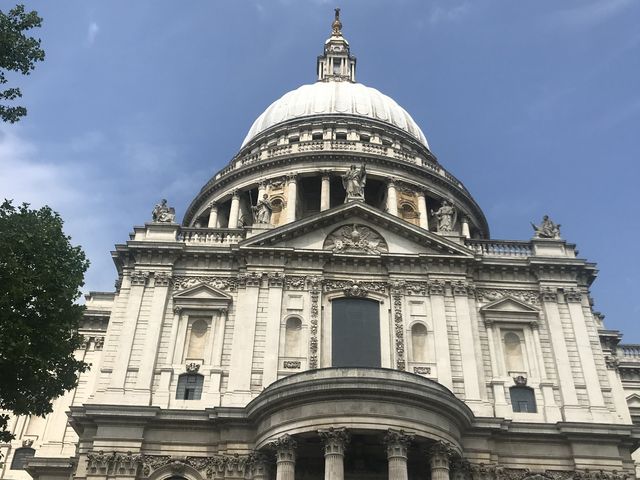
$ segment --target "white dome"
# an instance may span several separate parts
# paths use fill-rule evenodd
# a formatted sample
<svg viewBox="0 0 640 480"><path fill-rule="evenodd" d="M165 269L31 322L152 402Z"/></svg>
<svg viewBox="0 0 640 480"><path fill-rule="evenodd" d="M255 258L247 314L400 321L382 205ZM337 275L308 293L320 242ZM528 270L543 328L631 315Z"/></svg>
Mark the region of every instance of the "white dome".
<svg viewBox="0 0 640 480"><path fill-rule="evenodd" d="M303 117L331 114L341 114L365 117L388 123L403 130L422 143L428 148L428 143L422 131L409 114L392 99L373 88L357 83L328 81L305 85L287 93L268 107L255 121L242 143L242 148L253 138L262 132L277 124Z"/></svg>

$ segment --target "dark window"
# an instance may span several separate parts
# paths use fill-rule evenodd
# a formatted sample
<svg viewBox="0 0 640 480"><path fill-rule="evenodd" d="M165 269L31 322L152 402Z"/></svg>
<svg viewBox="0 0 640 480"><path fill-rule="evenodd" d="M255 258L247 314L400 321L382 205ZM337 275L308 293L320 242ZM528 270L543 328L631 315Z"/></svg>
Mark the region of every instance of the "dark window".
<svg viewBox="0 0 640 480"><path fill-rule="evenodd" d="M176 393L176 399L191 400L200 400L203 388L204 378L202 375L196 374L182 374L178 379L178 383Z"/></svg>
<svg viewBox="0 0 640 480"><path fill-rule="evenodd" d="M380 334L379 303L373 300L345 298L332 301L332 367L355 367L359 366L374 367L381 367L380 350Z"/></svg>
<svg viewBox="0 0 640 480"><path fill-rule="evenodd" d="M518 386L510 388L510 393L512 408L514 412L528 412L535 413L537 410L535 399L534 390L528 387Z"/></svg>
<svg viewBox="0 0 640 480"><path fill-rule="evenodd" d="M336 133L336 140L347 140L347 134L345 133Z"/></svg>
<svg viewBox="0 0 640 480"><path fill-rule="evenodd" d="M323 138L323 134L322 132L312 133L312 140L322 140Z"/></svg>
<svg viewBox="0 0 640 480"><path fill-rule="evenodd" d="M19 448L15 451L11 465L11 470L23 470L26 464L35 454L35 450L31 448L26 447L24 448Z"/></svg>

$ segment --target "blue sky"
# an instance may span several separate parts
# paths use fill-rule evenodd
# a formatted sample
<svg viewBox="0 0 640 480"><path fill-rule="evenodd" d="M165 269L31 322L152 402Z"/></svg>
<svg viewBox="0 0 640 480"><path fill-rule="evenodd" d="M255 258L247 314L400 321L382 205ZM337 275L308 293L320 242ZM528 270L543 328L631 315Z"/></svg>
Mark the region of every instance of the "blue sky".
<svg viewBox="0 0 640 480"><path fill-rule="evenodd" d="M86 290L112 290L115 274L109 253L114 244L125 242L133 226L149 221L151 208L163 196L176 208L179 218L202 185L235 154L254 119L273 101L298 85L314 82L315 61L329 32L334 6L342 7L343 31L358 59L358 80L396 99L420 124L440 162L465 183L485 212L495 239L529 239L532 233L530 224L546 213L562 225L563 237L577 244L582 257L598 263L600 274L592 289L597 309L606 314L607 327L623 330L626 342L640 342L640 294L640 257L635 243L640 236L640 29L640 1L632 0L512 2L508 1L344 0L340 3L318 0L188 1L41 1L26 1L27 7L38 10L45 22L38 32L48 56L29 77L16 79L30 113L19 125L0 125L0 195L39 206L47 203L63 215L68 233L84 248L93 263L86 278ZM0 1L1 9L7 10L14 2Z"/></svg>

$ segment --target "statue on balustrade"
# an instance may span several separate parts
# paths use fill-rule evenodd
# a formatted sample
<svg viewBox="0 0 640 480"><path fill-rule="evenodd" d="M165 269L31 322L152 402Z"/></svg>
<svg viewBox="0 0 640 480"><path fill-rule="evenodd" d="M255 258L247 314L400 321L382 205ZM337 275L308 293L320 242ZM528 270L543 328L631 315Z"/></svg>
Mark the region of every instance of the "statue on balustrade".
<svg viewBox="0 0 640 480"><path fill-rule="evenodd" d="M152 221L160 223L171 223L175 221L175 208L167 206L167 199L162 199L161 203L156 204L152 212Z"/></svg>
<svg viewBox="0 0 640 480"><path fill-rule="evenodd" d="M364 188L366 184L366 166L363 164L360 169L357 169L356 165L351 165L350 169L342 176L342 180L346 193L345 203L352 200L364 200Z"/></svg>
<svg viewBox="0 0 640 480"><path fill-rule="evenodd" d="M560 239L560 229L561 225L555 223L549 219L548 215L544 215L542 222L539 226L531 222L533 228L535 233L535 238L556 239Z"/></svg>
<svg viewBox="0 0 640 480"><path fill-rule="evenodd" d="M437 228L438 232L452 232L456 223L457 219L457 212L454 206L450 204L447 200L444 200L440 208L435 213L432 209L431 213L437 217Z"/></svg>
<svg viewBox="0 0 640 480"><path fill-rule="evenodd" d="M265 193L262 199L258 200L257 204L252 207L253 217L254 223L261 224L270 224L273 208L268 198L268 194Z"/></svg>

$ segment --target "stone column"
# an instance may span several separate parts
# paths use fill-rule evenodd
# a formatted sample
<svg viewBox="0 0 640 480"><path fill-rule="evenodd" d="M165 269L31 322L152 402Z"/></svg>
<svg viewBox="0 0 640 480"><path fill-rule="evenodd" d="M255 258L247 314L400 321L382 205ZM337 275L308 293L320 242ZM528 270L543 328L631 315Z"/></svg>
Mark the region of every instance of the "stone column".
<svg viewBox="0 0 640 480"><path fill-rule="evenodd" d="M426 198L424 192L420 191L417 193L418 197L418 201L419 223L420 227L426 230L429 230L428 217L428 212L426 202Z"/></svg>
<svg viewBox="0 0 640 480"><path fill-rule="evenodd" d="M297 197L297 182L296 175L289 175L287 178L288 185L287 204L287 223L294 222L296 219Z"/></svg>
<svg viewBox="0 0 640 480"><path fill-rule="evenodd" d="M397 198L397 193L394 179L390 179L387 185L387 212L393 215L398 216Z"/></svg>
<svg viewBox="0 0 640 480"><path fill-rule="evenodd" d="M272 448L274 448L276 452L276 480L295 480L295 451L297 443L290 435L286 434L271 443Z"/></svg>
<svg viewBox="0 0 640 480"><path fill-rule="evenodd" d="M208 228L216 228L217 226L218 212L218 208L217 203L212 201L209 205L210 209L208 224Z"/></svg>
<svg viewBox="0 0 640 480"><path fill-rule="evenodd" d="M461 222L461 226L462 226L461 230L462 236L466 238L470 238L470 234L469 221L468 217L464 216L463 215Z"/></svg>
<svg viewBox="0 0 640 480"><path fill-rule="evenodd" d="M325 454L325 471L324 480L344 480L344 454L346 446L349 441L349 436L348 431L344 428L337 429L331 428L326 430L319 430L318 432L324 444Z"/></svg>
<svg viewBox="0 0 640 480"><path fill-rule="evenodd" d="M324 211L330 209L330 176L329 172L322 172L321 183L321 192L320 207L320 211Z"/></svg>
<svg viewBox="0 0 640 480"><path fill-rule="evenodd" d="M431 480L449 480L449 472L450 468L449 463L449 459L451 451L451 447L445 442L441 441L436 441L429 449L429 454L431 473Z"/></svg>
<svg viewBox="0 0 640 480"><path fill-rule="evenodd" d="M230 209L229 218L228 228L238 228L239 214L239 206L240 208L238 191L236 189L232 194L231 205Z"/></svg>
<svg viewBox="0 0 640 480"><path fill-rule="evenodd" d="M408 447L415 435L405 433L402 429L400 431L389 429L385 436L384 441L386 446L388 462L388 480L408 480L407 459L407 453Z"/></svg>

